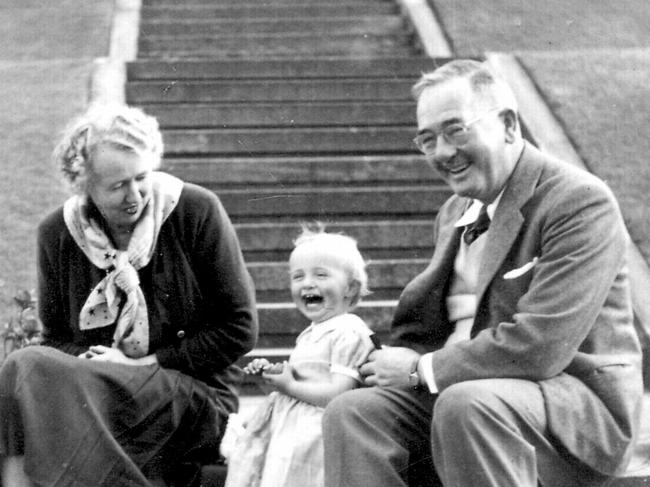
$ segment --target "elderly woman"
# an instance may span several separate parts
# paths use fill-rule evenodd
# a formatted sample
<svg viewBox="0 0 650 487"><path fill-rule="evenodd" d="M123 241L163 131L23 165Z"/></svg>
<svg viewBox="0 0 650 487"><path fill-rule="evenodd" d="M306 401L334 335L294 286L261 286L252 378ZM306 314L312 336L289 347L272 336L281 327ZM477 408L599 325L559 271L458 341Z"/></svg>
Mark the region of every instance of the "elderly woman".
<svg viewBox="0 0 650 487"><path fill-rule="evenodd" d="M228 414L238 408L235 387L239 370L232 364L253 346L258 331L253 286L246 269L235 232L218 198L211 192L155 170L161 163L162 141L157 122L138 109L124 106L93 107L70 127L54 154L61 171L76 193L41 223L38 232L39 313L44 327L44 346L26 348L9 355L0 372L0 455L3 459L3 487L20 485L137 486L160 485L191 485L199 464L215 461Z"/></svg>

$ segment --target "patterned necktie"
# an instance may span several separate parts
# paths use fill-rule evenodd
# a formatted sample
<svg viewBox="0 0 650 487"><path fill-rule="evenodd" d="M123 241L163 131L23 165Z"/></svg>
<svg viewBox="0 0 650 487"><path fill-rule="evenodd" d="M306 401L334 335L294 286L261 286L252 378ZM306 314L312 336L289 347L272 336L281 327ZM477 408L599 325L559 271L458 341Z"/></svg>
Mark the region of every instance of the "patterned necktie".
<svg viewBox="0 0 650 487"><path fill-rule="evenodd" d="M466 226L466 229L463 235L463 238L466 244L469 245L473 242L483 233L488 230L490 223L490 219L487 213L487 209L486 205L482 205L480 209L478 217L476 221Z"/></svg>

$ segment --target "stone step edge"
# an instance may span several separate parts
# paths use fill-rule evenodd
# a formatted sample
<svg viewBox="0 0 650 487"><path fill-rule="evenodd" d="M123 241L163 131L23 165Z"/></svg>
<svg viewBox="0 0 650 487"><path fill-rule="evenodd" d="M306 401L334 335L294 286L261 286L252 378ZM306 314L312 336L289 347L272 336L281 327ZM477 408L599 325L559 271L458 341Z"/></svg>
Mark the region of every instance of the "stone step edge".
<svg viewBox="0 0 650 487"><path fill-rule="evenodd" d="M420 71L426 66L432 67L437 63L446 62L449 58L430 58L419 55L406 57L380 56L357 57L353 56L340 57L334 56L311 59L300 58L294 59L246 59L246 65L250 67L243 76L234 69L241 65L241 60L225 59L214 60L181 58L157 59L137 59L129 62L128 69L131 81L136 82L158 81L170 79L188 81L221 80L267 80L292 78L298 80L321 79L326 80L337 79L407 79L415 81ZM381 69L374 72L371 68L378 65L388 65L390 69ZM319 65L326 74L320 74L319 69L310 69ZM357 66L363 66L362 71L353 71ZM342 76L341 66L345 66L347 70ZM299 67L299 74L294 73L295 67ZM397 69L407 64L408 69ZM272 73L263 68L272 68ZM199 72L208 70L207 74ZM332 68L323 70L327 66ZM154 75L150 72L154 68ZM173 64L173 69L168 67Z"/></svg>
<svg viewBox="0 0 650 487"><path fill-rule="evenodd" d="M397 300L368 300L366 301L362 301L357 305L355 309L362 308L380 307L384 307L388 308L397 306ZM263 310L286 309L295 309L295 305L291 302L273 303L266 303L257 303L257 309Z"/></svg>
<svg viewBox="0 0 650 487"><path fill-rule="evenodd" d="M267 41L272 40L282 40L294 42L296 40L302 40L306 38L322 40L326 38L331 39L364 37L370 40L374 39L391 38L407 38L411 37L411 33L406 29L400 29L389 32L367 32L328 31L315 34L307 30L287 33L283 32L277 33L260 33L253 31L248 32L243 30L239 33L227 34L212 34L208 33L188 34L177 35L173 34L148 34L145 36L139 36L139 42L167 42L180 41L188 42L240 40L244 41L263 40Z"/></svg>
<svg viewBox="0 0 650 487"><path fill-rule="evenodd" d="M278 183L294 185L307 184L342 184L341 177L345 177L345 185L381 184L391 185L408 183L413 181L442 184L440 178L419 155L396 155L394 156L381 155L371 156L337 156L327 157L321 156L253 157L175 158L170 156L164 159L161 170L176 175L182 179L191 182L199 182L216 188L240 182L250 185L268 185L268 175L272 174ZM226 176L222 176L226 170L233 171Z"/></svg>

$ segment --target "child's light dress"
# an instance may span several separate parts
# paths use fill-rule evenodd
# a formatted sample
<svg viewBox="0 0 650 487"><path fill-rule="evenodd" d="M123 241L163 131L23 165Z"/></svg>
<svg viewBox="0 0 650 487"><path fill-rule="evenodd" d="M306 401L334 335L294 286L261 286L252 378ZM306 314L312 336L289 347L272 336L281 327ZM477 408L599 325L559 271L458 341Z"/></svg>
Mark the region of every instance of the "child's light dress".
<svg viewBox="0 0 650 487"><path fill-rule="evenodd" d="M274 391L269 397L271 404L267 403L253 414L249 424L259 424L257 416L268 414L269 406L273 410L263 429L255 428L254 436L264 438L270 429L270 435L263 464L254 466L249 462L243 464L237 461L238 456L247 456L244 450L251 440L239 442L240 449L236 446L230 461L226 487L320 487L324 485L323 473L324 463L321 422L324 409ZM358 316L349 313L334 317L324 322L312 324L298 336L295 348L288 359L297 380L324 381L332 373L340 373L351 377L360 383L361 379L358 370L374 347L369 337L373 333ZM257 472L237 472L238 467L252 469L260 468Z"/></svg>

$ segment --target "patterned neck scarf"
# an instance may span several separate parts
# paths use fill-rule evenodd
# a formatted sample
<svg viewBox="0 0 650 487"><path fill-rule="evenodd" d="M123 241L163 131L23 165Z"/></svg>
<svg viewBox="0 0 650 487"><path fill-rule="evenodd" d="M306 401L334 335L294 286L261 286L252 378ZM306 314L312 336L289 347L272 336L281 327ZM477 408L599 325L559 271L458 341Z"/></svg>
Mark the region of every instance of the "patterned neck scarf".
<svg viewBox="0 0 650 487"><path fill-rule="evenodd" d="M162 172L152 172L153 185L152 196L134 230L126 250L119 250L115 248L99 222L89 216L89 201L87 195L74 195L64 203L64 219L67 227L74 240L93 265L107 271L107 275L97 284L88 297L80 313L79 324L81 330L93 329L116 324L112 346L121 350L126 355L133 358L143 357L149 353L149 324L145 298L140 285L137 271L147 265L153 255L161 226L176 206L184 183L178 178Z"/></svg>

